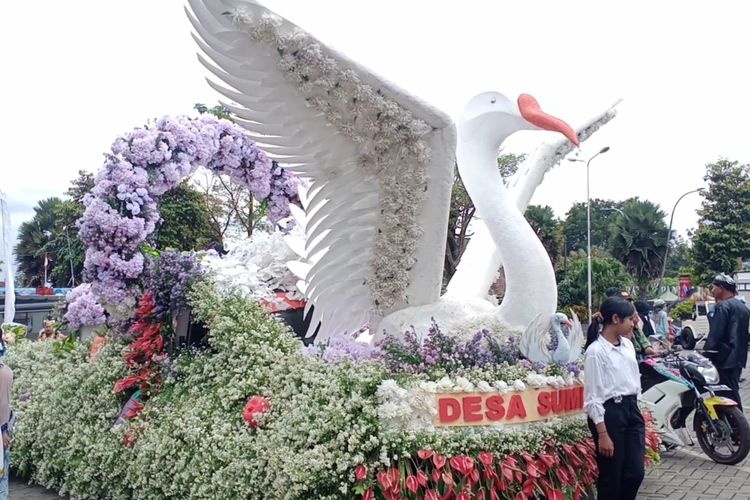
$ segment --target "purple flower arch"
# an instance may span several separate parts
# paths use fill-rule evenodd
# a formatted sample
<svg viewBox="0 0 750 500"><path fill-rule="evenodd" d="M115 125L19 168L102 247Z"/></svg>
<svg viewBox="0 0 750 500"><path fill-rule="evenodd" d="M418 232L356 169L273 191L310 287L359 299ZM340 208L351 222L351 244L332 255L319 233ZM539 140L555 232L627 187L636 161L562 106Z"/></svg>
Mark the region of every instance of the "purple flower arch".
<svg viewBox="0 0 750 500"><path fill-rule="evenodd" d="M84 198L85 212L78 222L80 238L86 247L85 272L95 295L112 305L119 305L134 294L132 288L145 268L141 246L155 229L160 217L158 209L158 197L175 187L202 165L218 174L224 174L247 186L255 200L268 203L267 217L274 223L289 215L289 203L300 203L297 195L298 179L268 158L245 133L244 129L226 120L204 115L196 119L184 117L166 117L115 140L96 179L94 189Z"/></svg>

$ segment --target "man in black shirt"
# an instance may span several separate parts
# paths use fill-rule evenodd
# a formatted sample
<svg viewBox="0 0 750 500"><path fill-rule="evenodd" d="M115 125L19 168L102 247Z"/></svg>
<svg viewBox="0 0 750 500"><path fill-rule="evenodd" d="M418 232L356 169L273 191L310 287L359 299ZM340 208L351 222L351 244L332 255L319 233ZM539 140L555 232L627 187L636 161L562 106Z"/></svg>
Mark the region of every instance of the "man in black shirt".
<svg viewBox="0 0 750 500"><path fill-rule="evenodd" d="M726 385L732 389L733 397L742 411L742 407L739 392L739 385L740 375L747 362L748 331L750 319L750 312L745 305L736 298L736 285L733 279L725 275L717 275L712 284L712 294L718 303L708 315L709 325L709 332L705 347L707 351L717 351L708 355L716 366L720 376L720 383Z"/></svg>

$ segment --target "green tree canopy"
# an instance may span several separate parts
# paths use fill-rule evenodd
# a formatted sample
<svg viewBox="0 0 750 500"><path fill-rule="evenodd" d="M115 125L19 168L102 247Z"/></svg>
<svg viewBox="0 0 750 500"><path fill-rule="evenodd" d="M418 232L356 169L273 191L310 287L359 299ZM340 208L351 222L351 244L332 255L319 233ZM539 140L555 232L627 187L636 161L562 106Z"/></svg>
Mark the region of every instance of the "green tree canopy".
<svg viewBox="0 0 750 500"><path fill-rule="evenodd" d="M35 213L31 221L24 222L20 225L18 235L18 242L14 250L18 262L19 282L24 286L40 286L44 284L45 270L45 254L48 262L48 274L57 259L53 251L52 244L55 227L55 210L62 202L61 198L53 197L39 201L34 209Z"/></svg>
<svg viewBox="0 0 750 500"><path fill-rule="evenodd" d="M606 295L606 290L613 287L623 288L632 286L633 278L627 271L624 265L616 259L595 248L592 252L592 301L593 309L597 308ZM570 306L587 304L588 299L587 272L587 259L585 251L579 250L571 255L568 260L567 270L562 274L558 287L558 304L561 310Z"/></svg>
<svg viewBox="0 0 750 500"><path fill-rule="evenodd" d="M636 198L631 198L623 204L622 214L617 213L610 227L610 236L609 245L610 253L623 264L636 280L640 295L646 295L649 290L651 280L658 278L661 273L667 246L667 227L664 221L665 213L654 203Z"/></svg>
<svg viewBox="0 0 750 500"><path fill-rule="evenodd" d="M171 249L184 251L195 249L202 249L213 243L221 243L222 239L221 230L212 220L206 198L203 194L193 188L186 181L160 197L159 204L159 211L162 221L152 236L158 250Z"/></svg>
<svg viewBox="0 0 750 500"><path fill-rule="evenodd" d="M738 269L742 260L750 257L750 165L743 165L736 161L730 161L723 158L707 165L704 179L707 183L707 188L702 194L703 198L702 207L698 210L699 219L698 228L693 238L692 253L695 265L696 275L700 284L708 284L717 273L732 273Z"/></svg>
<svg viewBox="0 0 750 500"><path fill-rule="evenodd" d="M560 221L556 218L551 207L547 206L529 205L525 213L525 218L534 230L546 249L552 263L556 266L563 254L562 235L562 229Z"/></svg>
<svg viewBox="0 0 750 500"><path fill-rule="evenodd" d="M618 210L623 210L623 202L618 202L611 200L591 199L591 246L607 249L611 223L619 214ZM578 202L573 205L567 213L562 225L567 251L572 252L587 248L587 206L585 202Z"/></svg>

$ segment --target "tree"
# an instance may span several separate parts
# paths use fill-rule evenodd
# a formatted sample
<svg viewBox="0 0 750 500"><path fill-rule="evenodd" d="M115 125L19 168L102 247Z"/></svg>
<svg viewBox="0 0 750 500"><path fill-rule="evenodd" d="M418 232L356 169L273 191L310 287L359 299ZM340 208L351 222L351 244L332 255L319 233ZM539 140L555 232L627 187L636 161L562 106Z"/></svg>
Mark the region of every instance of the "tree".
<svg viewBox="0 0 750 500"><path fill-rule="evenodd" d="M49 265L54 265L56 258L53 252L50 252L53 233L55 228L55 209L63 202L60 198L52 197L39 201L34 210L35 214L31 221L24 222L20 225L18 235L18 242L15 248L15 253L18 264L20 282L24 286L40 286L44 284L45 274L45 259L48 264L47 271L50 269Z"/></svg>
<svg viewBox="0 0 750 500"><path fill-rule="evenodd" d="M683 274L691 274L694 266L690 244L686 239L678 235L674 235L670 241L670 246L665 273L665 277L671 277L675 278Z"/></svg>
<svg viewBox="0 0 750 500"><path fill-rule="evenodd" d="M218 243L223 243L224 236L229 232L241 233L248 237L263 223L267 208L265 203L257 203L252 197L248 188L243 184L233 181L226 176L218 175L214 173L206 173L203 177L193 179L193 183L204 197L212 226L219 232L214 239ZM234 121L234 117L228 109L220 104L209 108L205 104L198 103L193 106L201 114L208 113L220 118Z"/></svg>
<svg viewBox="0 0 750 500"><path fill-rule="evenodd" d="M54 210L55 220L54 228L50 244L50 251L55 256L54 265L51 272L53 282L58 286L72 286L83 282L83 266L85 258L85 249L78 237L78 230L76 222L83 214L85 207L83 203L84 196L89 193L94 186L94 176L84 170L80 170L77 178L73 180L66 193L69 198L62 201Z"/></svg>
<svg viewBox="0 0 750 500"><path fill-rule="evenodd" d="M606 290L613 287L623 288L631 286L633 282L633 278L627 271L622 263L598 249L593 249L592 254L592 299L593 307L597 308L606 295ZM580 250L570 255L566 272L562 273L558 288L558 305L562 309L575 305L587 304L588 300L587 260L585 251Z"/></svg>
<svg viewBox="0 0 750 500"><path fill-rule="evenodd" d="M212 219L206 199L199 191L189 185L186 181L163 195L159 201L159 211L162 221L152 237L158 249L171 249L185 251L195 249L202 249L213 243L221 243L222 239L221 230Z"/></svg>
<svg viewBox="0 0 750 500"><path fill-rule="evenodd" d="M448 226L444 271L444 282L449 281L455 271L471 236L470 224L475 214L475 207L461 180L456 167L454 174L454 181L452 190ZM512 153L498 156L498 167L505 180L517 171L518 167L525 159L527 155L518 155Z"/></svg>
<svg viewBox="0 0 750 500"><path fill-rule="evenodd" d="M651 280L656 279L660 276L667 246L667 227L664 221L665 214L658 206L649 201L641 200L636 197L626 201L623 206L622 214L618 214L611 225L609 247L610 253L623 264L634 277L638 286L638 293L643 296L647 295Z"/></svg>
<svg viewBox="0 0 750 500"><path fill-rule="evenodd" d="M618 210L623 210L623 203L611 200L591 199L591 247L608 248L609 231L611 223L618 215ZM562 224L566 247L568 252L572 252L587 248L587 207L585 202L577 202L569 209Z"/></svg>
<svg viewBox="0 0 750 500"><path fill-rule="evenodd" d="M554 215L552 208L548 206L529 205L525 213L525 217L543 244L554 266L558 266L557 265L563 252L562 237L562 230L560 222Z"/></svg>
<svg viewBox="0 0 750 500"><path fill-rule="evenodd" d="M704 179L707 183L707 189L702 192L703 199L702 206L698 211L699 218L698 227L692 241L692 254L695 264L696 276L700 283L709 283L715 275L723 272L732 273L738 269L742 260L750 257L750 165L742 165L737 162L721 158L716 162L707 165Z"/></svg>

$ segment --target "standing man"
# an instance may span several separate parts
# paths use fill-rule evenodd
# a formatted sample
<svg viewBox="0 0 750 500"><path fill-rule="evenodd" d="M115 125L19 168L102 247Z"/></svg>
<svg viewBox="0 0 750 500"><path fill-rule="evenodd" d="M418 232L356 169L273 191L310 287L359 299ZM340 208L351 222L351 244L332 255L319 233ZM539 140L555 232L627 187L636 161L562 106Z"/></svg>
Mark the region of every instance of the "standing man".
<svg viewBox="0 0 750 500"><path fill-rule="evenodd" d="M653 303L655 316L655 335L659 337L663 340L668 340L669 336L669 322L666 310L666 304L664 300L660 299L656 299Z"/></svg>
<svg viewBox="0 0 750 500"><path fill-rule="evenodd" d="M9 449L11 442L11 436L13 424L13 414L10 404L13 379L13 373L9 367L0 360L0 433L3 445L2 464L2 474L0 474L0 500L8 500L8 496L10 465ZM0 336L0 358L6 353L6 345Z"/></svg>
<svg viewBox="0 0 750 500"><path fill-rule="evenodd" d="M742 406L739 393L739 385L740 375L747 362L748 334L750 319L750 311L736 297L736 284L732 278L724 274L716 276L712 283L711 292L718 303L708 315L709 325L709 333L705 345L707 351L717 351L708 355L718 369L721 384L728 386L732 391L733 397L742 411Z"/></svg>

